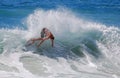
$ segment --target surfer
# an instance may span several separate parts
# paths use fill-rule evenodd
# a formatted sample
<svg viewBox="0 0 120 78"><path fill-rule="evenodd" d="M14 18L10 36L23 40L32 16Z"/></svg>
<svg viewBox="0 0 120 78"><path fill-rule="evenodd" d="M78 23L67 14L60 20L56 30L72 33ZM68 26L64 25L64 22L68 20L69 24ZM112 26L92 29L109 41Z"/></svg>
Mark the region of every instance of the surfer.
<svg viewBox="0 0 120 78"><path fill-rule="evenodd" d="M49 29L45 28L43 28L41 32L41 38L36 38L30 39L28 42L27 40L28 46L32 44L36 41L40 40L39 44L36 46L38 47L46 40L50 39L51 41L51 45L53 48L54 44L54 37L52 33L51 33Z"/></svg>

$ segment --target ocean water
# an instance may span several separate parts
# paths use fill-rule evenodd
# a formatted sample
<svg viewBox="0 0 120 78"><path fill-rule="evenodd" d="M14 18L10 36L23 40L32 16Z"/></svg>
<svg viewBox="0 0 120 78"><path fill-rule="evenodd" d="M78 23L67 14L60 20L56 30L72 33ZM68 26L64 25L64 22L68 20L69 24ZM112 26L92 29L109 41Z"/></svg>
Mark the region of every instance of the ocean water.
<svg viewBox="0 0 120 78"><path fill-rule="evenodd" d="M120 1L118 0L61 0L36 0L38 1L32 0L0 0L0 78L120 78L120 40ZM38 42L26 48L25 45L27 40L32 38L36 38L40 36L40 32L43 27L46 27L51 30L55 37L55 42L54 47L51 47L51 44L49 40L45 41L38 49L36 46Z"/></svg>

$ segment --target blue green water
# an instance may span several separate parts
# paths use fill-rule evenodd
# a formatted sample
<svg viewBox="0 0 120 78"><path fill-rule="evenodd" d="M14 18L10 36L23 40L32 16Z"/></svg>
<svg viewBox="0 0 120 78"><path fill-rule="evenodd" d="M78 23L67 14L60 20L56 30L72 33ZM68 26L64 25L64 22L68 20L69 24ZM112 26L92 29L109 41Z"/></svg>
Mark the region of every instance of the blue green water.
<svg viewBox="0 0 120 78"><path fill-rule="evenodd" d="M26 18L29 14L33 13L34 10L39 8L42 9L46 10L55 9L60 8L58 7L70 9L72 11L77 14L77 15L90 20L101 23L112 26L120 26L119 20L120 16L120 1L118 0L113 0L115 1L109 0L111 1L101 0L95 0L97 1L89 0L64 0L66 1L62 0L56 0L58 1L50 0L43 0L45 1L39 0L36 1L32 0L28 0L30 1L25 0L19 1L21 0L1 0L0 5L0 25L1 23L0 27L2 28L7 27L11 28L12 27L16 27L18 25L20 28L22 25L22 19Z"/></svg>
<svg viewBox="0 0 120 78"><path fill-rule="evenodd" d="M0 74L0 78L120 78L120 69L119 67L120 63L119 58L120 60L120 21L119 23L120 17L120 0L0 0ZM51 46L51 42L47 39L38 49L36 46L39 42L36 43L28 47L24 47L28 39L40 37L40 32L43 27L47 27L55 36L55 43L53 49Z"/></svg>

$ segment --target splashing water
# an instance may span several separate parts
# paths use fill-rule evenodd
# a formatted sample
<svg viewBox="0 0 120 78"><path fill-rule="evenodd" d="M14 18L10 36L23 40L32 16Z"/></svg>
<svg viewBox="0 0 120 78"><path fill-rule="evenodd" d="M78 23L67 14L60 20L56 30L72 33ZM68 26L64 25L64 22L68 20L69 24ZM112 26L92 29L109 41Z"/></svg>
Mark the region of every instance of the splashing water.
<svg viewBox="0 0 120 78"><path fill-rule="evenodd" d="M119 78L120 76L120 69L119 67L120 63L119 59L120 53L119 55L120 49L120 29L115 27L107 26L86 20L81 18L75 14L68 10L63 9L51 10L47 10L37 9L25 19L24 23L27 27L27 30L15 29L1 29L0 32L1 37L0 38L0 54L1 52L0 59L0 74L1 74L0 78L74 78L72 77L78 78L82 77L83 78ZM37 49L34 44L32 47L32 50L29 50L26 52L22 50L27 40L34 37L39 37L40 33L40 32L43 27L46 27L50 29L55 36L55 46L53 49L50 45L49 41L44 42L41 47Z"/></svg>

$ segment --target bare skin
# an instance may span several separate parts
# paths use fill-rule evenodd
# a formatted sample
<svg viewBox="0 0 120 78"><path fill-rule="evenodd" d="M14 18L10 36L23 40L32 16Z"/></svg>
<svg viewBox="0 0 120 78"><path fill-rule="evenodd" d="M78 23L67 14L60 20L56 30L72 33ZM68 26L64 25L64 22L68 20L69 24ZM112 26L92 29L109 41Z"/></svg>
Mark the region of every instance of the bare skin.
<svg viewBox="0 0 120 78"><path fill-rule="evenodd" d="M51 45L53 48L54 44L54 39L52 38L53 36L53 34L49 31L46 29L45 31L46 37L42 38L40 43L39 43L37 47L38 47L46 40L50 39L51 41ZM51 38L51 36L52 36L52 37Z"/></svg>
<svg viewBox="0 0 120 78"><path fill-rule="evenodd" d="M34 44L35 41L42 40L42 38L33 38L27 41L28 44L25 46L29 46L33 44Z"/></svg>
<svg viewBox="0 0 120 78"><path fill-rule="evenodd" d="M43 30L42 30L45 34L46 36L42 38L35 38L31 39L28 41L26 42L29 43L28 46L34 44L34 42L40 40L39 44L36 46L38 47L46 40L50 39L51 41L51 45L53 48L54 44L54 37L52 33L46 28ZM31 43L30 44L30 42L31 42Z"/></svg>

